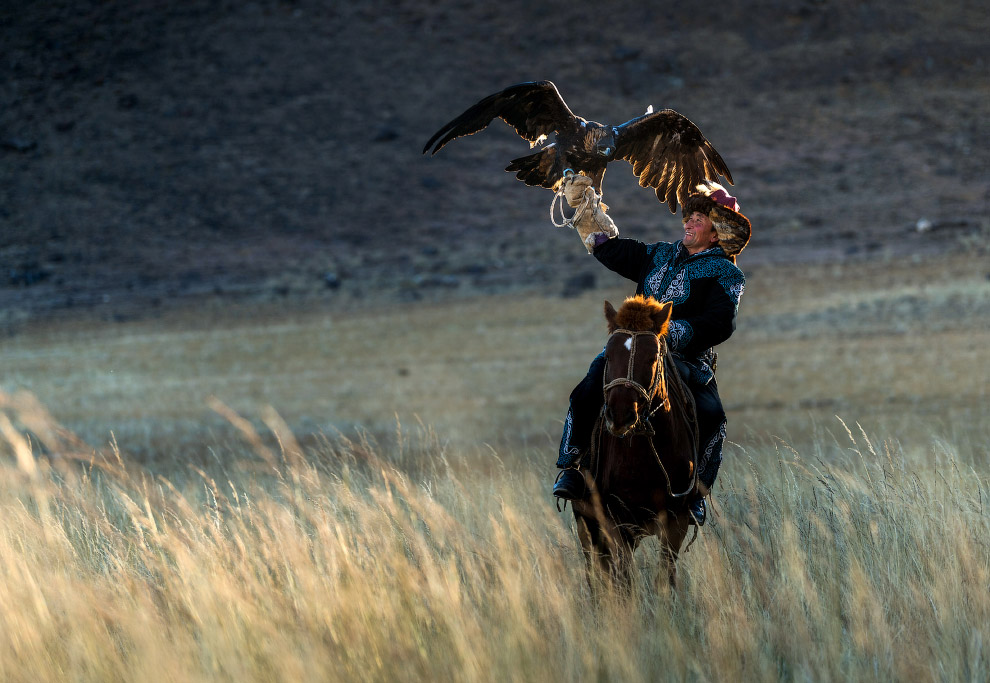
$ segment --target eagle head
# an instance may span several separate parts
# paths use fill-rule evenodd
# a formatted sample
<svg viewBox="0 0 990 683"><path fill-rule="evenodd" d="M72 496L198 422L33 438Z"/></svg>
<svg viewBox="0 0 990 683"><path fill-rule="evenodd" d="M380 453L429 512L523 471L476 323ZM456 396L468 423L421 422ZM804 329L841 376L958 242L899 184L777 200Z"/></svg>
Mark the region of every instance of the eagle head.
<svg viewBox="0 0 990 683"><path fill-rule="evenodd" d="M599 126L591 127L586 134L586 144L588 151L595 156L611 160L616 150L616 144L615 139L617 130L614 127L600 125Z"/></svg>

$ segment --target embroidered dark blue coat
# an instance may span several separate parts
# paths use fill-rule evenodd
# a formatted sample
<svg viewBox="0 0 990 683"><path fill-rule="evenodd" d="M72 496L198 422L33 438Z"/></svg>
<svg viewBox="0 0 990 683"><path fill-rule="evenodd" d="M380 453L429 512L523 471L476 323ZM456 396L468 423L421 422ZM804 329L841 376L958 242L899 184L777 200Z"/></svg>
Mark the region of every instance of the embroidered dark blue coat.
<svg viewBox="0 0 990 683"><path fill-rule="evenodd" d="M714 356L713 347L729 338L734 330L738 304L745 285L745 276L719 246L689 256L680 241L648 244L632 239L615 238L604 242L595 249L594 256L609 269L637 283L637 293L653 297L659 301L673 303L668 342L672 350L680 354L691 366L692 379L703 384L709 382L714 373L711 366Z"/></svg>

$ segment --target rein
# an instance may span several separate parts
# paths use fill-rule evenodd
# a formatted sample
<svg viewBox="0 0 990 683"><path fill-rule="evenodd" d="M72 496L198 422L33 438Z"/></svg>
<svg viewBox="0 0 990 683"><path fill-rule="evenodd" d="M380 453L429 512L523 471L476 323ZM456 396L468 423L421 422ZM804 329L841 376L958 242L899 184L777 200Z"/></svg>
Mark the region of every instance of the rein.
<svg viewBox="0 0 990 683"><path fill-rule="evenodd" d="M652 433L652 428L648 420L662 407L667 411L671 410L666 382L666 375L665 360L668 355L665 340L652 331L634 331L620 328L615 330L611 336L619 334L629 335L631 339L629 359L625 377L618 377L604 385L603 390L606 400L609 390L618 386L627 386L634 389L645 398L647 405L647 411L639 419L634 427L634 433ZM659 366L648 389L633 378L634 362L639 338L645 336L649 337L657 341ZM656 395L662 392L662 399L657 406L653 408L653 402Z"/></svg>
<svg viewBox="0 0 990 683"><path fill-rule="evenodd" d="M681 415L686 428L692 437L692 474L688 486L683 492L677 493L672 491L670 477L665 468L652 438L648 439L650 447L666 478L668 494L674 498L685 497L694 491L697 485L698 467L699 432L694 398L677 369L672 354L664 354L661 366L670 368L670 373L675 379L674 386L684 410Z"/></svg>
<svg viewBox="0 0 990 683"><path fill-rule="evenodd" d="M630 354L625 378L620 376L603 386L606 405L609 390L618 386L628 386L644 396L648 408L633 427L633 435L645 435L651 450L665 477L668 495L673 498L682 498L692 493L697 486L699 438L696 409L694 398L677 369L673 356L668 350L666 339L650 331L635 331L624 329L617 329L610 335L625 334L631 337ZM655 431L651 422L652 417L662 408L667 412L671 412L671 388L676 394L675 398L683 410L679 411L685 427L692 438L692 474L687 488L682 492L673 492L670 477L654 444ZM658 345L658 367L648 389L632 378L638 339L643 336L649 336L656 340ZM601 427L604 423L605 404L595 428L592 443L597 443L601 436ZM652 402L658 397L662 399L655 407Z"/></svg>

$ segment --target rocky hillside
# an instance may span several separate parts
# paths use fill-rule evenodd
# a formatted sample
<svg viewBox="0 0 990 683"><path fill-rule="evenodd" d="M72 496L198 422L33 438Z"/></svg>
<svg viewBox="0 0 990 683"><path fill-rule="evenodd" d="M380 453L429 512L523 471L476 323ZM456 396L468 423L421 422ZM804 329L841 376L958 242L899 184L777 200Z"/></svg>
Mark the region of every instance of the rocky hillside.
<svg viewBox="0 0 990 683"><path fill-rule="evenodd" d="M169 306L274 302L284 305L354 306L366 301L431 299L526 287L556 294L612 278L589 260L575 238L549 225L550 192L526 187L501 169L527 145L500 122L475 137L457 140L432 159L420 153L433 131L481 97L518 81L551 79L578 115L619 123L653 107L672 107L697 122L733 170L740 203L754 225L754 238L741 263L752 271L781 260L886 259L978 247L990 234L990 78L990 14L975 0L891 3L850 0L752 0L700 10L689 4L539 2L231 2L175 1L0 3L0 325L10 332L27 320L85 315L109 320L152 315ZM679 224L619 161L605 178L606 199L623 234L648 240L677 238Z"/></svg>

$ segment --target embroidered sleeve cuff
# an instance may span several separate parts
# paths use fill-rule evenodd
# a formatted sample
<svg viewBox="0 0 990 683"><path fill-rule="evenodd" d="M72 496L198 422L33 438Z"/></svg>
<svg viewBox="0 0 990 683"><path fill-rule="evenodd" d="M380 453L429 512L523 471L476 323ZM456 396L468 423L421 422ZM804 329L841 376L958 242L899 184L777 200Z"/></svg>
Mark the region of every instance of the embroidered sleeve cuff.
<svg viewBox="0 0 990 683"><path fill-rule="evenodd" d="M668 343L671 349L676 352L682 351L687 345L693 336L693 329L690 324L683 320L674 320L669 322L668 331Z"/></svg>

